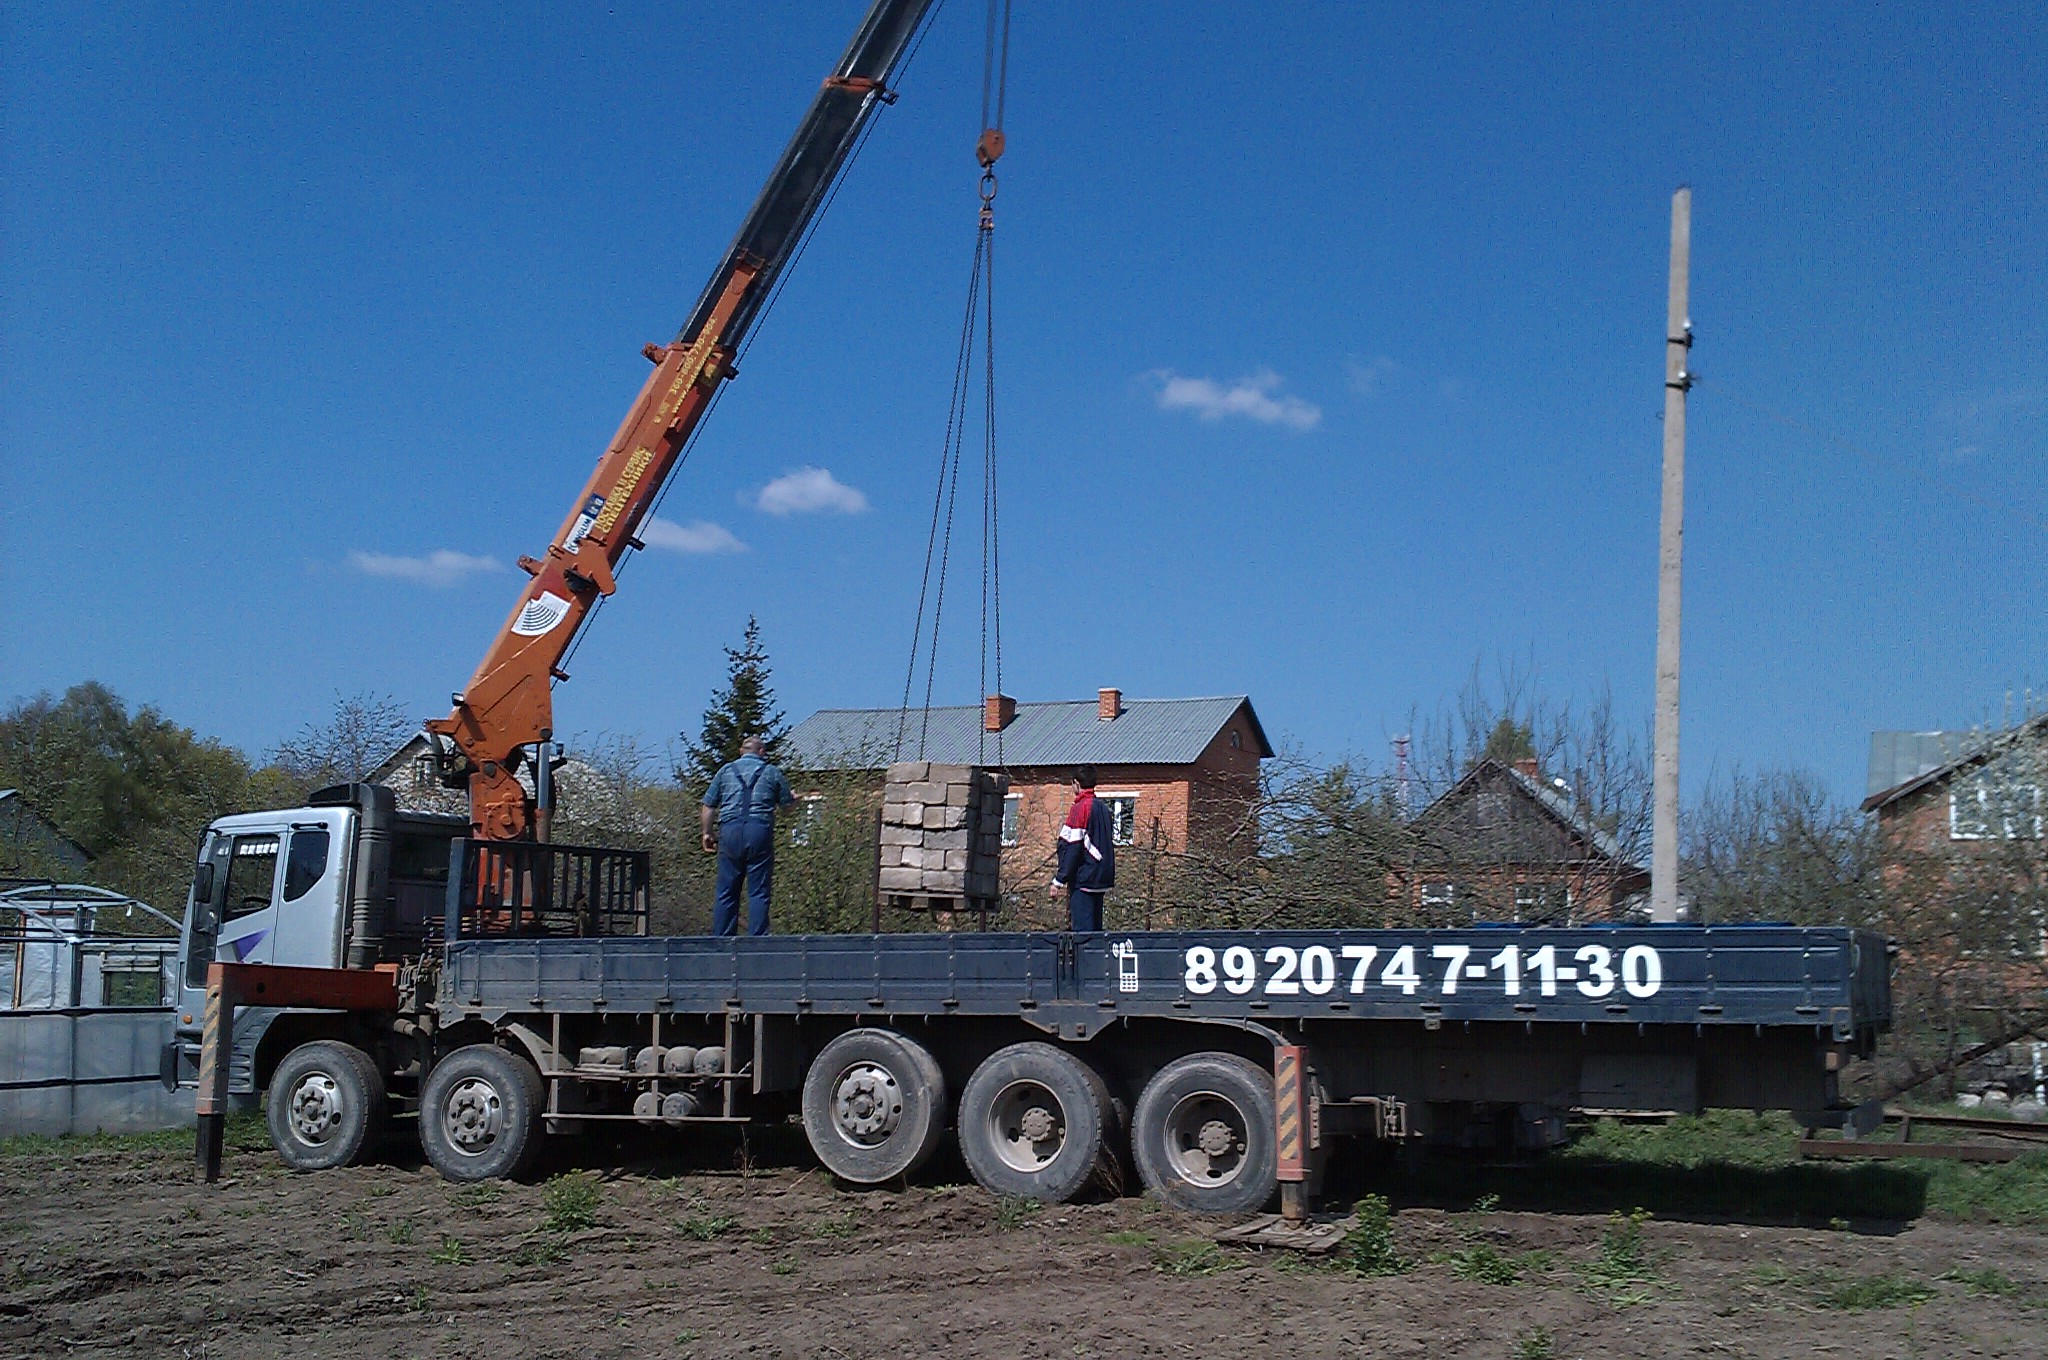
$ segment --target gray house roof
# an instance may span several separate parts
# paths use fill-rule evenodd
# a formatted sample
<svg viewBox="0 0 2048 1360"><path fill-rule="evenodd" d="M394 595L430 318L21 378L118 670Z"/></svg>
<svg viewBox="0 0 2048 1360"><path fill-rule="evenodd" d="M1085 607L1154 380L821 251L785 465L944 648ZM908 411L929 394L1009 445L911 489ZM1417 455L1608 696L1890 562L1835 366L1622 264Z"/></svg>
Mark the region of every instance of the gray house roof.
<svg viewBox="0 0 2048 1360"><path fill-rule="evenodd" d="M1018 703L1015 719L1001 735L1001 760L1009 766L1192 764L1233 718L1243 712L1251 748L1262 758L1274 753L1246 695L1185 699L1125 699L1117 719L1101 720L1097 701ZM996 762L997 734L982 731L983 709L978 705L921 709L835 709L818 711L789 730L781 750L794 763L813 770L878 769L897 760L921 759L964 764Z"/></svg>
<svg viewBox="0 0 2048 1360"><path fill-rule="evenodd" d="M35 843L66 865L76 868L89 864L94 857L74 840L59 830L29 806L16 789L0 789L0 835L17 844Z"/></svg>
<svg viewBox="0 0 2048 1360"><path fill-rule="evenodd" d="M1869 812L1950 775L1958 767L1983 761L2023 741L2048 739L2048 715L2037 716L2003 732L1873 732L1866 798L1861 806Z"/></svg>
<svg viewBox="0 0 2048 1360"><path fill-rule="evenodd" d="M1502 775L1564 828L1590 845L1603 858L1635 868L1616 836L1594 823L1574 801L1554 785L1528 773L1514 764L1492 758L1481 760L1451 788L1434 800L1411 820L1410 826L1420 828L1464 797L1467 791L1491 775Z"/></svg>

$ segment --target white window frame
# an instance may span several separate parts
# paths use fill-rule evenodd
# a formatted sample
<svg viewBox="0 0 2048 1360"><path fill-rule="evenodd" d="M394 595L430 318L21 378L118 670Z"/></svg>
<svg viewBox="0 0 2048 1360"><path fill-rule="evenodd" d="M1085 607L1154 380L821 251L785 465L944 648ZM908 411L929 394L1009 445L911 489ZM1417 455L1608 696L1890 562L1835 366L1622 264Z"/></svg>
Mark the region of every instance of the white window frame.
<svg viewBox="0 0 2048 1360"><path fill-rule="evenodd" d="M822 819L826 799L825 795L813 793L799 796L791 819L790 832L790 844L801 846L810 844L810 832Z"/></svg>
<svg viewBox="0 0 2048 1360"><path fill-rule="evenodd" d="M2009 788L2010 797L1998 800L2011 806L1997 810L1997 826L1993 824L1993 778L1989 772L1980 769L1966 779L1959 777L1950 783L1950 839L1961 841L1996 839L2041 839L2044 832L2042 790L2038 783L2015 783ZM2031 829L2026 829L2027 814L2022 810L2016 819L2010 815L2011 810L2024 808L2029 802L2032 806ZM1975 814L1966 821L1960 810L1973 805Z"/></svg>
<svg viewBox="0 0 2048 1360"><path fill-rule="evenodd" d="M1017 846L1021 842L1022 795L1013 793L1005 795L1000 830L1000 845L1006 848Z"/></svg>
<svg viewBox="0 0 2048 1360"><path fill-rule="evenodd" d="M1096 798L1111 805L1112 825L1112 844L1119 846L1129 846L1135 844L1138 819L1139 791L1107 791L1097 793ZM1116 825L1117 819L1115 805L1119 801L1128 802L1128 815L1121 830Z"/></svg>
<svg viewBox="0 0 2048 1360"><path fill-rule="evenodd" d="M1435 907L1447 909L1455 908L1457 897L1457 884L1452 881L1424 881L1420 886L1420 905L1425 909Z"/></svg>

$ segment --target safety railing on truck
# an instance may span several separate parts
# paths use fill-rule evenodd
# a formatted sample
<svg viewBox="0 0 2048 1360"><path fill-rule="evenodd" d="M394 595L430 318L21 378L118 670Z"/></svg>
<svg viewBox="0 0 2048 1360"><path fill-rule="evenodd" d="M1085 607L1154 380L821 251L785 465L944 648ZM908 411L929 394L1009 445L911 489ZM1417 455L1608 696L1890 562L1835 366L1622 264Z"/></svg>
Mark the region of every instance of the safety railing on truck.
<svg viewBox="0 0 2048 1360"><path fill-rule="evenodd" d="M651 873L649 852L522 841L488 841L460 838L451 842L449 886L443 938L644 936L648 933Z"/></svg>

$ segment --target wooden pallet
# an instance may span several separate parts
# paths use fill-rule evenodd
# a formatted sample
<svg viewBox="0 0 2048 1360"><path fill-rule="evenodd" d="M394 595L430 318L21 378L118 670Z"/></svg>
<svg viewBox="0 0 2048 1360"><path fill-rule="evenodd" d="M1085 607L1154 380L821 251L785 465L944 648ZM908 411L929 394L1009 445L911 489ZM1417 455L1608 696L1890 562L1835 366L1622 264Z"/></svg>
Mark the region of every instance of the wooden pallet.
<svg viewBox="0 0 2048 1360"><path fill-rule="evenodd" d="M923 912L967 912L988 913L997 909L998 903L995 898L974 898L948 895L887 893L882 895L883 904L893 909Z"/></svg>
<svg viewBox="0 0 2048 1360"><path fill-rule="evenodd" d="M1264 1214L1245 1223L1218 1231L1214 1236L1216 1243L1229 1245L1285 1248L1315 1254L1326 1254L1337 1247L1359 1221L1355 1215L1331 1221L1291 1221L1278 1214Z"/></svg>

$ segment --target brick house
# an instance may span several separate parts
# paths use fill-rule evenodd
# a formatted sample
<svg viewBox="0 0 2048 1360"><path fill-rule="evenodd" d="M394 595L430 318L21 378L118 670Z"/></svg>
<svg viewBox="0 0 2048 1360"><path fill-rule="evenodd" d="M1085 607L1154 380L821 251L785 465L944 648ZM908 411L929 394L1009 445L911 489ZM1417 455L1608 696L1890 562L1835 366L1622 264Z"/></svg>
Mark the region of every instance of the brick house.
<svg viewBox="0 0 2048 1360"><path fill-rule="evenodd" d="M1867 795L1861 806L1878 819L1885 880L1895 890L1941 908L1962 922L1979 916L1977 937L1960 942L1965 952L1995 951L2038 956L2048 954L2048 798L2048 714L2001 732L1874 732Z"/></svg>
<svg viewBox="0 0 2048 1360"><path fill-rule="evenodd" d="M1112 810L1117 844L1168 853L1228 853L1235 844L1249 854L1257 842L1248 823L1257 798L1260 761L1274 754L1247 696L1126 700L1119 689L1104 688L1093 701L1024 703L994 695L982 705L910 710L899 748L900 709L822 709L791 728L781 746L785 758L797 771L880 773L893 761L904 758L1003 768L1012 782L1004 813L1003 881L1006 892L1041 888L1049 881L1056 858L1056 833L1070 806L1075 768L1090 763L1098 770L1097 794Z"/></svg>
<svg viewBox="0 0 2048 1360"><path fill-rule="evenodd" d="M1488 757L1410 820L1411 860L1396 873L1394 887L1411 920L1428 923L1475 920L1559 925L1621 918L1649 891L1650 874L1632 860L1612 832L1598 825L1558 781L1546 779L1534 759L1509 763Z"/></svg>
<svg viewBox="0 0 2048 1360"><path fill-rule="evenodd" d="M1939 854L1948 857L1984 857L2008 841L2040 841L2043 835L2044 783L2048 783L2048 714L2001 733L1927 732L1873 732L1867 796L1861 808L1875 815L1885 835L1888 859L1895 862L1908 853Z"/></svg>

